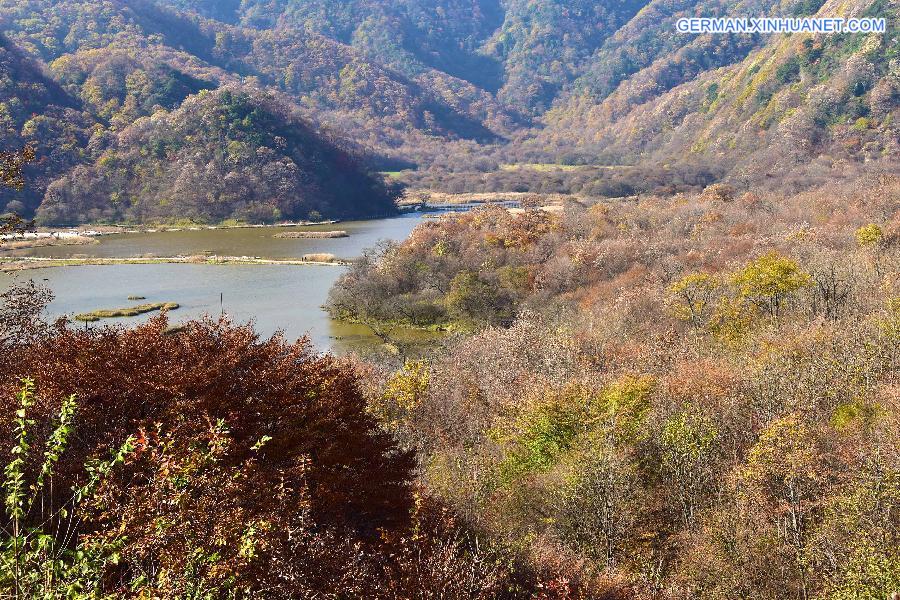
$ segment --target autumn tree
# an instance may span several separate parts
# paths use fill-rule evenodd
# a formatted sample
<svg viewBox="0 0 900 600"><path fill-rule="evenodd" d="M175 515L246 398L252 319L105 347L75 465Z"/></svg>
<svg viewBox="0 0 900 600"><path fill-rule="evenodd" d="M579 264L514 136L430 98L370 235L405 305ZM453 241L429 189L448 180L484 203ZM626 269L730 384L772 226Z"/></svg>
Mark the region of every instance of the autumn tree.
<svg viewBox="0 0 900 600"><path fill-rule="evenodd" d="M676 301L676 313L678 317L689 321L691 325L698 328L704 325L710 317L713 308L716 294L720 287L720 283L715 276L707 273L693 273L684 276L669 287L669 291L674 297Z"/></svg>
<svg viewBox="0 0 900 600"><path fill-rule="evenodd" d="M28 145L18 152L0 151L0 187L9 187L15 190L23 190L25 182L23 171L26 165L36 159L34 146ZM18 233L33 228L33 223L26 222L20 215L12 214L0 217L0 234L7 233Z"/></svg>
<svg viewBox="0 0 900 600"><path fill-rule="evenodd" d="M696 524L696 514L710 496L712 484L715 476L714 465L718 430L707 420L689 409L673 416L664 424L659 441L662 450L661 461L663 476L675 490L675 497L679 506L682 525L688 529Z"/></svg>
<svg viewBox="0 0 900 600"><path fill-rule="evenodd" d="M25 183L23 172L24 166L35 160L36 154L33 146L28 145L18 152L12 152L6 151L0 152L0 184L20 190L24 187Z"/></svg>
<svg viewBox="0 0 900 600"><path fill-rule="evenodd" d="M494 288L479 278L477 273L465 271L456 275L450 282L450 289L447 295L447 306L452 317L460 321L471 323L490 322L497 320L498 304L498 296Z"/></svg>
<svg viewBox="0 0 900 600"><path fill-rule="evenodd" d="M795 413L776 420L763 430L757 442L747 455L747 466L743 476L749 485L748 492L765 506L771 515L775 530L785 545L792 549L801 598L808 598L808 564L807 547L815 516L820 507L827 480L827 471L815 437L807 424Z"/></svg>
<svg viewBox="0 0 900 600"><path fill-rule="evenodd" d="M884 235L882 228L878 225L874 223L870 223L859 228L855 231L855 237L859 246L864 247L872 246L878 244L883 239Z"/></svg>
<svg viewBox="0 0 900 600"><path fill-rule="evenodd" d="M599 562L608 570L614 569L625 554L628 543L634 534L633 528L636 522L639 503L640 485L638 474L633 464L616 450L601 447L590 448L586 455L582 456L560 492L559 511L555 521L555 528L563 540Z"/></svg>
<svg viewBox="0 0 900 600"><path fill-rule="evenodd" d="M793 293L809 285L810 281L809 275L803 271L796 262L773 251L765 254L747 265L732 276L731 282L736 288L739 297L757 307L776 320L782 311L785 300Z"/></svg>

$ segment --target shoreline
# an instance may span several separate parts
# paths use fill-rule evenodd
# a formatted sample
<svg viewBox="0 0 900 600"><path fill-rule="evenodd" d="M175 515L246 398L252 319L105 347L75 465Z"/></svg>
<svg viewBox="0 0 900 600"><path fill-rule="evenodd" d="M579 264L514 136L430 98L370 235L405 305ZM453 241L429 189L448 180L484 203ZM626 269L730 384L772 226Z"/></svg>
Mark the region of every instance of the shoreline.
<svg viewBox="0 0 900 600"><path fill-rule="evenodd" d="M575 194L526 192L473 192L453 193L421 189L423 190L412 190L398 202L398 207L403 211L410 211L420 209L426 211L430 208L435 208L439 210L443 207L457 205L481 205L485 206L509 204L514 203L520 204L530 202L537 206L542 206L561 203L569 199L578 199L582 197Z"/></svg>
<svg viewBox="0 0 900 600"><path fill-rule="evenodd" d="M39 227L34 230L23 233L0 235L0 256L7 251L32 247L89 244L103 237L114 235L241 229L282 229L300 227L312 227L342 224L342 218L319 221L288 221L276 223L234 223L206 224L184 223L138 224L95 224L87 223L70 227ZM450 193L431 190L414 190L412 196L398 200L396 214L355 219L363 221L403 216L412 212L441 212L449 206L462 205L481 205L486 206L510 203L518 203L527 198L537 199L539 205L557 204L566 198L578 197L566 194L543 194L528 192L486 192ZM9 247L9 243L17 243L18 247Z"/></svg>
<svg viewBox="0 0 900 600"><path fill-rule="evenodd" d="M60 258L34 257L0 258L0 271L13 272L46 268L84 266L163 264L186 264L220 266L225 265L324 266L350 266L352 261L336 258L332 260L278 259L242 256L210 256L206 257L190 256L174 256L172 257L136 257L130 258L114 257Z"/></svg>
<svg viewBox="0 0 900 600"><path fill-rule="evenodd" d="M67 241L81 238L94 239L112 235L193 231L204 231L226 229L249 229L307 227L334 225L340 223L340 220L326 220L324 221L306 221L265 224L246 224L192 225L172 224L148 225L109 225L85 224L77 226L57 228L47 227L39 227L32 231L14 234L7 234L0 236L0 251L12 249L3 247L2 243L13 242L45 242L41 245L66 245Z"/></svg>

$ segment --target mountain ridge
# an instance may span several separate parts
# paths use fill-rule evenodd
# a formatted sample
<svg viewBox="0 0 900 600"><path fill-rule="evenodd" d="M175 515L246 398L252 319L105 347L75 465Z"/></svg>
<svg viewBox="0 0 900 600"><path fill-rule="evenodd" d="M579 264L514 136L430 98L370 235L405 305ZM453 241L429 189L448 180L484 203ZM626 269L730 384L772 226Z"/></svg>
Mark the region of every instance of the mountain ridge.
<svg viewBox="0 0 900 600"><path fill-rule="evenodd" d="M883 0L750 0L737 4L716 0L630 0L626 2L454 0L302 2L283 0L216 3L203 0L0 0L0 27L20 49L47 65L44 70L106 130L78 160L95 161L105 148L102 141L158 106L170 111L201 90L234 84L275 94L316 126L366 158L372 169L407 172L400 179L412 185L432 185L460 191L551 189L571 193L620 189L628 193L689 189L719 179L741 187L762 184L801 187L875 162L887 170L896 170L900 86L896 7ZM820 14L884 16L890 24L886 35L689 35L677 33L673 23L684 16L795 16ZM552 175L513 179L501 165L525 163L598 166L588 175L554 171ZM634 173L611 176L599 166L629 165ZM658 184L680 171L668 186ZM133 78L144 77L141 92Z"/></svg>

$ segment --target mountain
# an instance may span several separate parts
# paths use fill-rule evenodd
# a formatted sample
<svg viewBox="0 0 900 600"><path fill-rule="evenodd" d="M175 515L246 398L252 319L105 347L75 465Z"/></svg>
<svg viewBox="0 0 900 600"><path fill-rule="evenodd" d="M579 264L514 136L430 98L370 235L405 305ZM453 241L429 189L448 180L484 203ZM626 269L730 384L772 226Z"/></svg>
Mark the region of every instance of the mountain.
<svg viewBox="0 0 900 600"><path fill-rule="evenodd" d="M209 18L220 18L244 31L311 33L347 45L371 63L417 81L450 77L463 81L488 99L491 112L466 114L494 135L447 136L447 130L422 128L426 136L473 140L478 145L456 144L436 156L425 140L401 131L386 148L383 130L365 142L396 158L459 172L484 172L484 165L473 167L472 155L487 156L495 163L555 163L637 166L625 188L638 192L652 170L650 179L665 179L668 168L687 181L723 178L740 185L763 182L803 187L806 179L821 180L838 164L891 163L897 152L895 113L900 103L897 69L897 5L883 0L785 0L748 0L737 4L720 0L646 0L587 2L580 0L466 0L340 1L249 0L230 4L226 16L220 3L169 0L168 5ZM794 35L688 35L678 33L674 24L682 17L749 16L781 17L820 16L874 16L888 19L888 34ZM350 125L342 108L333 109L330 122L340 129ZM479 177L450 177L462 190L478 185Z"/></svg>
<svg viewBox="0 0 900 600"><path fill-rule="evenodd" d="M252 0L225 4L186 0L166 0L168 5L250 28L310 31L351 46L373 60L414 79L432 69L468 82L495 95L507 108L517 113L538 114L546 108L563 86L576 78L595 49L644 6L647 0L600 2L588 0L508 0L416 0L384 1L281 0L275 1Z"/></svg>
<svg viewBox="0 0 900 600"><path fill-rule="evenodd" d="M370 177L356 159L362 147L322 129L321 124L306 124L301 109L284 98L266 101L264 111L275 120L258 125L284 128L283 137L295 146L274 150L299 180L276 176L270 182L281 187L277 193L264 186L242 189L236 201L220 199L216 208L195 205L193 197L155 198L146 188L123 204L109 200L126 194L129 184L153 172L153 155L133 155L122 137L136 120L174 110L199 92L224 86L258 89L260 78L239 74L249 70L232 57L220 57L215 48L217 36L188 17L152 3L34 2L12 4L2 13L3 25L22 50L4 37L4 55L17 58L3 61L11 94L0 97L0 106L20 107L8 129L16 134L4 139L5 144L14 148L37 140L39 163L30 169L28 193L3 192L10 211L31 215L44 198L39 215L41 222L58 224L100 219L191 218L206 220L219 217L269 221L281 214L285 219L318 214L326 216L374 216L393 212L392 191L377 178ZM223 181L242 181L244 168L271 166L269 157L260 155L256 164L211 162ZM120 152L138 174L111 173L108 151ZM173 117L180 126L206 134L200 115L182 112ZM29 96L28 107L12 93L22 96L40 85L50 91ZM271 131L246 132L254 141L271 142ZM221 154L229 149L221 145L232 141L223 138L206 149ZM170 208L148 208L146 202L152 197ZM101 187L81 191L78 186L88 181ZM105 196L103 184L122 187ZM59 179L45 199L43 194L54 179ZM161 182L154 182L154 189L168 190ZM285 201L286 193L296 193L297 197ZM270 148L252 145L253 149L264 152ZM199 192L217 197L210 189Z"/></svg>
<svg viewBox="0 0 900 600"><path fill-rule="evenodd" d="M353 36L352 44L321 34L310 27L290 26L286 17L278 19L280 26L263 29L243 26L222 13L226 5L204 2L174 2L175 8L147 0L124 0L118 3L104 0L0 0L0 24L14 41L48 63L89 49L127 48L198 78L223 83L250 78L291 95L311 121L336 128L364 145L388 151L405 143L426 144L425 137L492 141L512 131L517 117L504 110L490 93L469 82L436 69L404 67L405 61L391 59L387 48L376 51L365 45L362 33ZM441 57L436 49L421 53ZM215 15L226 18L225 22L207 18ZM265 13L278 15L276 5ZM190 12L180 12L177 8L193 8ZM456 64L454 56L445 59Z"/></svg>
<svg viewBox="0 0 900 600"><path fill-rule="evenodd" d="M368 168L403 172L403 182L453 191L545 191L608 195L691 190L721 179L739 187L755 185L802 187L864 168L896 169L900 88L896 4L885 0L602 0L226 0L0 0L0 29L29 59L35 80L53 86L54 105L81 115L64 121L71 142L52 146L73 149L51 175L98 160L109 144L137 119L177 108L201 91L228 86L263 90L354 155L366 155ZM675 23L683 16L881 16L888 20L887 34L699 35L677 33ZM22 141L23 113L19 110L15 141ZM40 190L23 202L29 210L40 201Z"/></svg>
<svg viewBox="0 0 900 600"><path fill-rule="evenodd" d="M720 166L733 181L746 184L775 178L778 185L785 184L785 173L796 173L791 183L804 187L799 179L828 177L827 172L848 165L889 162L900 155L900 129L895 121L900 103L900 47L897 40L898 5L877 1L826 2L813 13L822 17L853 16L887 17L889 24L888 34L774 35L758 40L709 35L690 38L678 48L662 34L653 36L668 48L665 55L643 60L649 65L626 77L622 65L635 63L615 58L627 52L624 46L605 49L591 70L576 83L576 89L543 117L545 126L522 145L548 157L566 154L577 162L607 161L612 164L671 163L687 159ZM667 29L677 13L660 22ZM796 14L796 6L786 12Z"/></svg>
<svg viewBox="0 0 900 600"><path fill-rule="evenodd" d="M349 154L313 131L292 109L269 94L228 85L215 91L203 91L187 99L174 112L160 110L119 131L93 164L77 167L51 185L38 212L39 221L49 224L108 221L123 222L168 222L184 219L199 223L216 223L231 219L248 222L269 222L286 219L351 218L395 213L394 195L378 177L368 174Z"/></svg>
<svg viewBox="0 0 900 600"><path fill-rule="evenodd" d="M41 201L41 191L53 179L80 161L87 143L91 119L81 111L78 100L70 96L46 74L39 64L25 55L6 38L0 35L0 150L17 150L27 144L33 144L39 156L38 161L25 167L25 177L31 184L21 192L0 186L0 213L13 212L20 214L32 214Z"/></svg>

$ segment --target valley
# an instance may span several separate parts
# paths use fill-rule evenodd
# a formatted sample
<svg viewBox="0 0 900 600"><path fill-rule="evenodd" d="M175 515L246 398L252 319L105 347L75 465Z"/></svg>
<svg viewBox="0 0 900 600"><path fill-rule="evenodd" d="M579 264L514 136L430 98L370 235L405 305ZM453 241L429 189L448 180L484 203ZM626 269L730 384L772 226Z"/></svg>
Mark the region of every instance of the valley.
<svg viewBox="0 0 900 600"><path fill-rule="evenodd" d="M895 0L135 0L0 0L0 491L0 599L319 600L899 600L900 589L900 8ZM757 19L883 19L879 32L693 32L681 22Z"/></svg>

